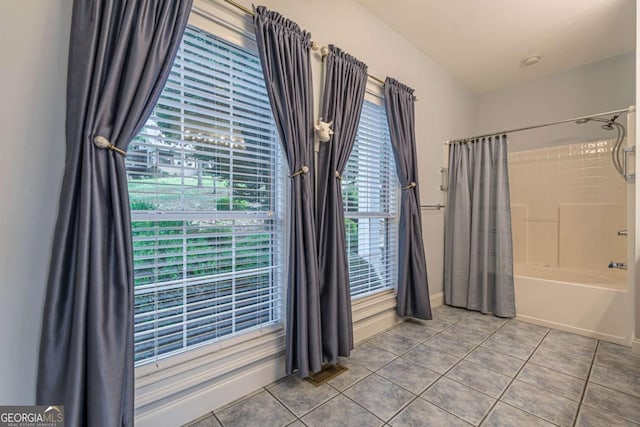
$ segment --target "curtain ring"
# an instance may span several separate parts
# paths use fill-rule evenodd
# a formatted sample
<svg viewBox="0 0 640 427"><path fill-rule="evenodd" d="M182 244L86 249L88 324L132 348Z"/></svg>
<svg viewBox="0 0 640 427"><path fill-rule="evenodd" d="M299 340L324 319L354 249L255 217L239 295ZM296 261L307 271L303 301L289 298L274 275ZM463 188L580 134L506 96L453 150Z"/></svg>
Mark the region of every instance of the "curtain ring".
<svg viewBox="0 0 640 427"><path fill-rule="evenodd" d="M289 176L291 178L295 177L301 174L305 174L309 172L309 170L308 166L304 165L298 170L293 174Z"/></svg>
<svg viewBox="0 0 640 427"><path fill-rule="evenodd" d="M339 180L341 181L342 179L342 177L340 173L336 170L335 173L335 177Z"/></svg>
<svg viewBox="0 0 640 427"><path fill-rule="evenodd" d="M107 138L99 135L98 135L94 137L93 141L94 145L98 147L98 148L109 149L120 154L124 156L126 156L126 152L112 144Z"/></svg>
<svg viewBox="0 0 640 427"><path fill-rule="evenodd" d="M409 185L402 187L402 190L406 190L409 189L414 188L418 185L414 182L411 182Z"/></svg>

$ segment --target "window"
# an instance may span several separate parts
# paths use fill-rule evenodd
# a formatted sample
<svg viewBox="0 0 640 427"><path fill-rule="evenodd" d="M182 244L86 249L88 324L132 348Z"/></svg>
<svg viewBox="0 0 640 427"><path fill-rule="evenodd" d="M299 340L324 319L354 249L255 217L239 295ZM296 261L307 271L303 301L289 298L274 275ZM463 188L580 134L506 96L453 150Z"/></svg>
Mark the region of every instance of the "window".
<svg viewBox="0 0 640 427"><path fill-rule="evenodd" d="M397 204L398 183L385 110L383 106L365 100L354 147L343 174L343 196L345 207L345 221L351 292L352 297L360 296L384 289L395 287L396 275L394 266L396 262Z"/></svg>
<svg viewBox="0 0 640 427"><path fill-rule="evenodd" d="M135 285L135 360L138 365L248 330L279 322L281 318L281 289L283 270L283 221L285 169L260 65L257 55L193 27L187 28L168 81L148 122L130 145L127 160L128 182L132 215Z"/></svg>

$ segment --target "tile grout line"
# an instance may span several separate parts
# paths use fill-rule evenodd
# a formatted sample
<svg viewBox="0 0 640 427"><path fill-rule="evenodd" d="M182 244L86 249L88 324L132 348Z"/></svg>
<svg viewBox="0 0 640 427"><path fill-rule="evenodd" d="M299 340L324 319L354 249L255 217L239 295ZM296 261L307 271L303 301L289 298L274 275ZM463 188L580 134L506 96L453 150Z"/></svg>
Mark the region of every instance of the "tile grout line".
<svg viewBox="0 0 640 427"><path fill-rule="evenodd" d="M411 391L387 378L377 373L379 371L392 363L430 339L440 332L433 331L436 333L421 341L414 340L401 334L395 334L415 342L418 344L408 349L400 355L398 355L374 344L370 344L375 347L389 352L397 356L375 370L371 371L368 375L352 384L340 393L380 420L386 425L395 417L419 397L419 395L415 394ZM402 405L398 411L397 411L386 421L379 417L357 402L352 399L343 392L346 391L367 378L374 374L377 375L383 379L390 382L415 396L415 397L409 400L406 404ZM376 336L382 335L383 333L392 332L397 325L395 326ZM367 369L366 367L362 366L363 368ZM432 331L432 329L426 328Z"/></svg>
<svg viewBox="0 0 640 427"><path fill-rule="evenodd" d="M418 341L400 334L395 334L416 342L417 344L399 355L389 351L374 344L370 344L375 347L389 352L397 356L381 366L365 377L361 379L344 390L345 391L351 388L371 375L375 374L408 392L415 396L397 410L389 419L389 421L385 421L373 414L377 418L382 420L386 424L405 409L418 398L420 398L420 394L424 393L428 388L440 379L444 375L441 375L428 386L421 393L416 394L402 386L379 374L377 372L389 365L404 355L455 325L470 316L470 314L453 322L449 325L439 331L430 328L426 325L424 325L425 328L436 333L421 341ZM397 325L377 335L378 336L391 331L397 326ZM427 369L432 370L416 362L413 362ZM460 419L462 419L451 413L450 414ZM352 400L347 395L344 396ZM365 342L370 341L370 339L365 341ZM366 410L371 413L371 412L364 408Z"/></svg>
<svg viewBox="0 0 640 427"><path fill-rule="evenodd" d="M485 421L488 416L502 398L509 388L515 382L517 377L538 349L544 340L549 334L551 329L547 327L547 331L522 365L512 378L511 380L504 389L484 416L478 425L482 425ZM534 414L530 414L540 419L544 420L544 419ZM529 413L520 408L516 408L523 411ZM512 319L504 324L509 323Z"/></svg>
<svg viewBox="0 0 640 427"><path fill-rule="evenodd" d="M299 419L306 415L313 410L318 407L332 399L334 396L326 401L319 404L311 409L300 416L293 412L291 408L268 389L264 387L266 392L271 396L279 403L297 419ZM285 379L289 377L288 375Z"/></svg>
<svg viewBox="0 0 640 427"><path fill-rule="evenodd" d="M216 411L211 411L212 415L216 421L220 424L220 426L224 427L224 425L220 419L218 417L215 412Z"/></svg>
<svg viewBox="0 0 640 427"><path fill-rule="evenodd" d="M307 425L301 418L335 399L340 395L386 425L394 418L404 411L419 398L438 408L457 419L468 421L444 408L427 400L421 396L444 377L451 381L494 399L494 401L482 418L479 425L486 422L489 415L496 408L498 401L509 407L522 411L542 420L547 420L527 410L501 400L528 364L545 367L532 361L533 357L555 329L549 328L542 336L526 359L514 358L520 360L522 364L497 398L453 378L446 376L464 361L472 364L476 364L488 370L504 375L501 371L485 366L480 362L467 360L470 354L482 347L490 350L494 350L482 345L502 331L512 330L513 321L518 319L507 319L480 341L461 356L434 346L434 349L459 358L451 367L440 374L417 362L408 359L404 359L437 374L432 382L423 390L416 392L410 390L379 373L384 368L396 362L421 345L425 345L439 335L456 337L463 341L468 341L452 333L453 328L467 326L471 328L470 333L474 329L473 324L476 319L471 313L459 318L455 316L449 317L445 314L444 323L452 322L440 330L432 329L424 323L420 323L424 332L433 334L426 338L421 337L417 339L397 333L396 328L400 323L376 335L377 336L390 333L400 336L415 344L398 354L374 344L369 344L375 349L385 351L393 357L374 370L370 370L363 365L354 362L365 371L365 376L352 383L342 391L330 384L326 384L337 393L298 416L280 399L269 389L287 380L287 376L239 399L224 408L230 408L239 404L253 395L266 391L278 404L282 405L293 418L289 424L298 422ZM407 402L391 415L387 422L345 394L345 392L372 375L376 375L411 394ZM592 354L586 378L581 378L559 371L558 372L585 381L579 401L571 399L577 404L576 411L573 415L573 421L571 425L575 427L581 409L586 405L584 401L589 383L597 384L603 388L634 397L636 396L605 385L601 385L591 381L596 360L602 340L595 340L596 344ZM524 382L546 393L566 397L555 392L531 383ZM224 425L218 416L219 410L209 411L210 416L223 427ZM476 332L485 334L490 325L493 329L495 324L486 323ZM532 335L534 339L536 334L522 329L525 340L527 334ZM365 344L376 337L375 336L364 341ZM506 355L510 355L504 352L497 352ZM628 420L625 416L621 418Z"/></svg>
<svg viewBox="0 0 640 427"><path fill-rule="evenodd" d="M338 395L342 395L359 406L372 415L386 424L389 421L385 421L347 396L344 392L374 374L390 382L415 396L391 416L389 420L393 419L409 405L417 399L427 390L464 359L469 354L506 325L511 320L508 320L501 325L492 333L468 352L457 362L443 374L442 374L420 393L416 394L402 386L377 373L379 371L414 349L435 337L442 334L464 320L470 318L473 314L469 314L454 321L438 331L425 325L423 327L435 333L424 340L418 341L400 334L396 334L415 342L418 343L399 355L381 347L371 344L374 347L388 352L394 355L395 357L374 370L370 370L369 374L355 382L342 391L339 390L327 383L328 386L336 391L336 395L310 409L298 417L288 405L269 390L266 386L261 388L265 391L288 411L295 418L292 422L299 421L306 425L301 419L310 413L314 410L336 398ZM364 341L363 344L368 342L376 337L392 331L397 325L394 326ZM246 396L228 407L236 406L250 396ZM224 425L219 419L214 411L210 412L218 422L224 427ZM274 386L287 380L286 376L273 384ZM440 408L459 419L463 419L443 408ZM360 365L363 368L369 370L366 366ZM261 391L257 391L251 394L256 394ZM423 368L433 371L426 367ZM421 366L418 362L414 362Z"/></svg>
<svg viewBox="0 0 640 427"><path fill-rule="evenodd" d="M505 326L511 320L509 319L500 326L463 356L453 365L442 374L437 372L440 376L435 380L424 390L392 416L390 420L397 416L401 412L410 404L420 397L428 403L463 421L468 423L468 421L440 406L421 397L422 393L423 394L447 374L451 370L467 357L472 352L476 350L483 343ZM451 328L460 322L472 316L472 314L470 314L454 322L450 325L423 341L420 345L422 345L436 336ZM435 349L437 350L458 357L458 355L454 355L443 350ZM426 368L432 371L430 368L424 367ZM479 391L479 393L486 394ZM472 390L478 391L473 388ZM470 387L465 385L465 387Z"/></svg>
<svg viewBox="0 0 640 427"><path fill-rule="evenodd" d="M448 335L447 332L463 321L472 319L473 315L470 311L468 315L455 319L452 323L439 330L433 329L423 323L420 324L430 332L435 332L434 334L426 338L419 340L397 333L394 330L400 323L364 341L363 344L369 342L376 337L390 332L414 342L416 344L399 354L397 354L382 347L373 344L369 344L374 348L386 351L394 356L394 357L374 370L369 370L366 366L355 363L368 372L364 377L359 379L347 387L342 391L327 383L330 388L337 392L337 394L318 404L300 416L298 416L280 399L265 386L263 390L285 408L294 418L293 423L299 421L306 426L302 418L320 407L332 401L341 395L377 419L386 424L398 415L419 398L424 400L438 408L455 417L466 422L463 418L421 397L422 393L423 394L444 377L448 379L489 397L495 400L480 422L484 422L488 415L528 362L550 332L548 329L544 335L531 353L497 399L489 395L468 385L445 376L463 361L471 354L508 325L514 319L508 319L468 351L462 356L448 352L436 347L434 349L461 358L442 374L441 374L424 389L420 392L416 393L393 381L377 373L387 366L397 361L411 351L433 339L439 335ZM381 418L345 394L345 392L372 375L373 373L413 395L413 398L410 399L403 405L386 421ZM412 362L437 374L438 373L417 362ZM218 422L223 425L217 416L215 411L210 412ZM505 374L480 364L479 365L494 372ZM451 317L445 316L444 322L452 321ZM286 381L286 377L276 382L273 385ZM592 367L594 362L592 358ZM461 338L462 341L467 341ZM487 324L485 326L491 326Z"/></svg>
<svg viewBox="0 0 640 427"><path fill-rule="evenodd" d="M462 358L448 369L421 394L423 394L442 378L453 369L470 354L481 346L481 345L492 337L506 325L512 320L510 318L506 321L484 339L471 350L465 354ZM456 417L461 419L465 422L472 424L455 414L454 414L447 409L440 406L423 398L426 401L435 406ZM481 392L472 388L468 386L446 377L448 379L483 394L486 395L486 393ZM495 402L489 409L478 425L482 423L487 414L490 413L491 409L495 406ZM492 398L492 396L488 396Z"/></svg>
<svg viewBox="0 0 640 427"><path fill-rule="evenodd" d="M392 415L386 423L387 423L393 419L406 409L410 404L414 402L418 399L422 399L420 395L425 392L434 384L442 378L445 374L440 374L441 375L436 379L419 394L413 394L416 396L408 402ZM427 338L415 347L422 345L436 336L441 334L441 333L457 324L461 321L469 317L470 315L465 317L454 322L440 331L433 335ZM427 402L443 410L453 416L467 423L467 421L456 415L450 412L445 409L423 399ZM438 374L440 373L436 372L426 367L423 367ZM421 366L424 366L417 362L413 362ZM399 386L406 390L403 386L397 385ZM393 381L389 380L394 384L396 384ZM404 353L405 355L408 351ZM454 366L458 363L458 361Z"/></svg>
<svg viewBox="0 0 640 427"><path fill-rule="evenodd" d="M578 404L578 407L574 416L574 420L573 421L572 426L576 426L578 415L583 405L584 398L586 394L586 390L588 386L594 365L598 350L600 346L600 340L596 340L596 347L593 354L592 359L582 392L580 400Z"/></svg>
<svg viewBox="0 0 640 427"><path fill-rule="evenodd" d="M372 415L379 420L383 422L383 425L387 425L385 424L389 423L372 412L356 401L352 399L347 395L341 392L340 394L341 394L347 399L354 403L360 407L368 413ZM392 419L393 417L389 418Z"/></svg>

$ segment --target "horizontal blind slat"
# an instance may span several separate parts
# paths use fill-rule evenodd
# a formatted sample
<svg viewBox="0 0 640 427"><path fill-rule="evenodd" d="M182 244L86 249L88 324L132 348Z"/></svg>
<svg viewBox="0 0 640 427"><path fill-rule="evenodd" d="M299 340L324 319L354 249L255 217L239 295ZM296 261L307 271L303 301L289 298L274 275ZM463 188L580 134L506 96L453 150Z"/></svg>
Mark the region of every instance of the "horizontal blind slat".
<svg viewBox="0 0 640 427"><path fill-rule="evenodd" d="M344 171L342 181L342 192L345 210L345 224L349 267L350 289L352 298L395 287L396 279L395 267L397 214L396 204L398 188L393 155L384 107L365 100L353 149Z"/></svg>
<svg viewBox="0 0 640 427"><path fill-rule="evenodd" d="M286 173L258 56L189 25L186 30L169 78L149 120L130 145L126 161L132 215L135 297L135 358L138 365L248 330L281 321L282 305L284 218L283 180Z"/></svg>

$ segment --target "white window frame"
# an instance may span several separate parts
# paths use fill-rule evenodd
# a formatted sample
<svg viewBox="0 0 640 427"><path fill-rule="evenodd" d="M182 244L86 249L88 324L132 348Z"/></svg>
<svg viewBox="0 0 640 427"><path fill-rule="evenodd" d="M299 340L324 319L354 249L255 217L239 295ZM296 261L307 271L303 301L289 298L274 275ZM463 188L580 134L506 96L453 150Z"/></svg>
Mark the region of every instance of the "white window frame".
<svg viewBox="0 0 640 427"><path fill-rule="evenodd" d="M285 314L281 314L281 323L271 325L190 349L170 356L159 358L152 363L146 363L135 368L136 408L136 417L143 420L165 405L167 401L181 395L184 391L203 384L215 382L218 378L227 377L259 361L277 361L283 353L285 348L284 331ZM195 0L187 25L196 27L247 50L258 51L253 32L253 25L248 17L225 5L204 0ZM285 173L280 187L285 191L283 211L285 215L289 212L288 188ZM283 261L288 263L288 236L285 218L282 240L285 244L283 250ZM281 298L283 307L286 300L286 280L282 280ZM278 368L273 374L276 380L284 374ZM286 275L287 268L286 264L282 268Z"/></svg>
<svg viewBox="0 0 640 427"><path fill-rule="evenodd" d="M393 193L389 213L373 214L369 214L357 212L349 212L345 210L345 220L352 219L383 219L389 221L388 228L388 232L392 234L389 238L394 246L391 249L392 252L389 258L387 269L383 274L390 278L390 282L388 286L383 287L351 295L353 301L369 297L373 295L391 290L397 290L397 269L398 241L399 211L400 191L398 178L395 172L396 168L393 158L390 144L389 149L391 153L389 167L391 170L391 181L389 184L389 191ZM383 108L384 98L382 88L378 85L373 85L368 81L365 97L365 102L369 102ZM345 199L345 208L348 202ZM388 122L383 124L388 127Z"/></svg>

